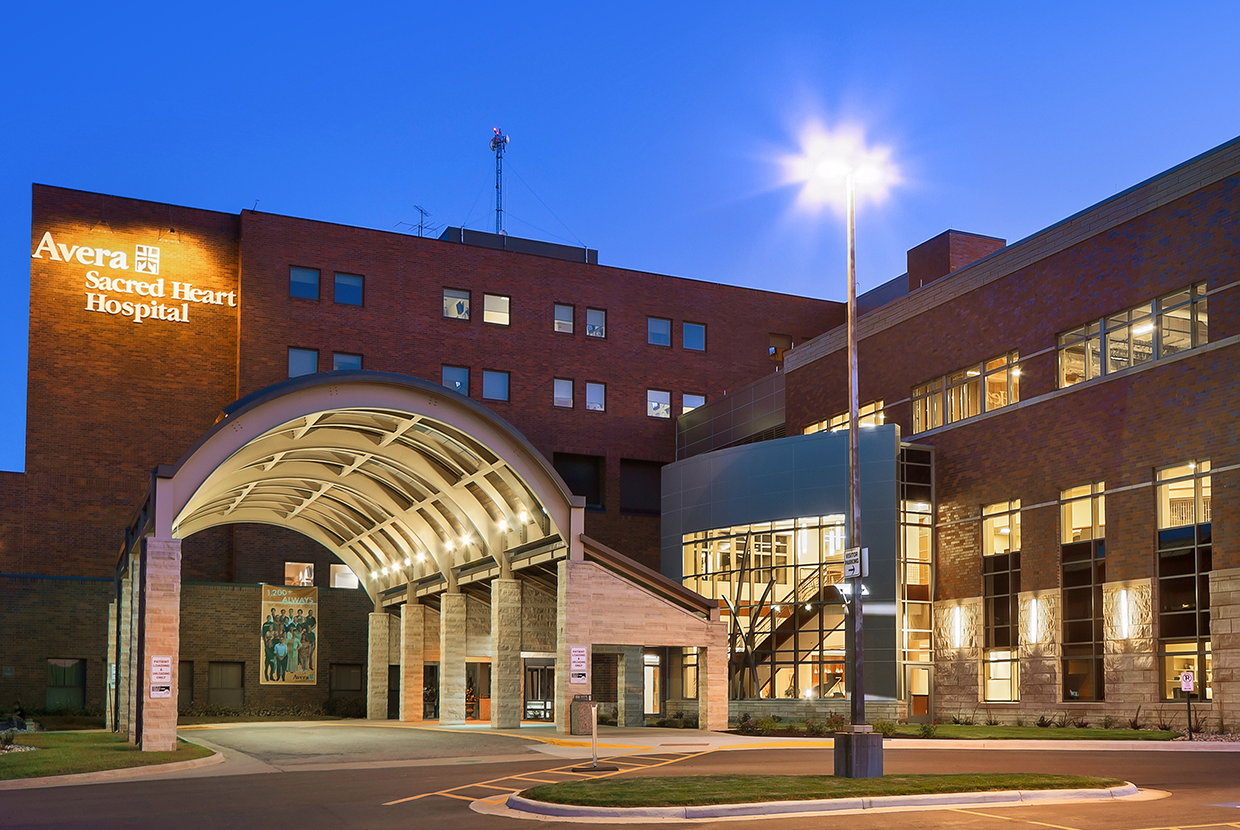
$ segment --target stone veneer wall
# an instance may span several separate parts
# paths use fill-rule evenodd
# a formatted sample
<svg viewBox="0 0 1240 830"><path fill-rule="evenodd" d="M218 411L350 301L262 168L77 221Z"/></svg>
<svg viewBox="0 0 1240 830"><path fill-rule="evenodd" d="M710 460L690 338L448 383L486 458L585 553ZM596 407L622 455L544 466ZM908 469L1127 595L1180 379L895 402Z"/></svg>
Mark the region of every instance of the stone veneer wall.
<svg viewBox="0 0 1240 830"><path fill-rule="evenodd" d="M933 720L946 721L945 713L957 711L973 711L981 698L980 660L981 656L981 619L982 597L972 597L963 600L943 601L934 603L934 670L932 704ZM953 608L958 606L962 608L961 638L959 647L954 646L952 618Z"/></svg>
<svg viewBox="0 0 1240 830"><path fill-rule="evenodd" d="M1060 613L1061 601L1060 590L1026 591L1019 594L1021 621L1019 628L1020 688L1021 708L1043 708L1052 709L1058 706L1062 693L1060 650ZM1037 632L1031 631L1025 617L1033 600L1038 604Z"/></svg>
<svg viewBox="0 0 1240 830"><path fill-rule="evenodd" d="M1220 723L1232 732L1240 731L1240 567L1214 571L1210 575L1212 675L1214 702L1214 715L1218 720L1211 725L1216 729Z"/></svg>

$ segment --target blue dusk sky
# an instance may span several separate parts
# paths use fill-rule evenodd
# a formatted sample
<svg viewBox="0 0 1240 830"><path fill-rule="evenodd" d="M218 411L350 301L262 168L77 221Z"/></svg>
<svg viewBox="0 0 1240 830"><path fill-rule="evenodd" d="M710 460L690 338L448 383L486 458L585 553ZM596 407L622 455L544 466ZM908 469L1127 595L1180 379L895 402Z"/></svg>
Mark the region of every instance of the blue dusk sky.
<svg viewBox="0 0 1240 830"><path fill-rule="evenodd" d="M596 248L607 265L839 300L844 298L844 222L832 207L806 210L786 171L809 134L849 130L888 155L899 173L884 199L861 199L858 218L858 281L862 292L905 272L906 250L949 228L1018 240L1240 134L1236 53L1240 2L816 3L132 3L115 3L13 3L3 11L0 156L0 341L9 357L0 363L0 470L24 470L31 184L35 182L235 213L256 203L264 211L408 233L424 206L432 224L494 230L494 158L487 146L493 126L510 134L505 197L509 234Z"/></svg>

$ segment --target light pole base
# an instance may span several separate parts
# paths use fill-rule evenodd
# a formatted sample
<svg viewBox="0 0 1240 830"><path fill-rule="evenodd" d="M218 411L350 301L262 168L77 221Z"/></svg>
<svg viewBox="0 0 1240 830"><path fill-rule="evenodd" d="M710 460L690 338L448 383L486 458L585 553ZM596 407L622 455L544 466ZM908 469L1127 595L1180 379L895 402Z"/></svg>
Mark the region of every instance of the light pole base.
<svg viewBox="0 0 1240 830"><path fill-rule="evenodd" d="M837 732L834 736L834 776L842 778L881 778L883 774L883 736L880 732Z"/></svg>

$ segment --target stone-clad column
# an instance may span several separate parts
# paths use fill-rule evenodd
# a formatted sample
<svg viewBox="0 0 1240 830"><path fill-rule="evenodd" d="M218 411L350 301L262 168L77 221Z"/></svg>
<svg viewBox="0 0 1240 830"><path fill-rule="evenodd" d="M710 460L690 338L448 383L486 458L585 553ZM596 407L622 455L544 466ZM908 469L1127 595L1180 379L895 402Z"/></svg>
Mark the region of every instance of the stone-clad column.
<svg viewBox="0 0 1240 830"><path fill-rule="evenodd" d="M122 706L126 711L126 723L127 742L135 744L139 741L139 697L143 681L143 673L140 661L141 645L139 641L140 633L139 615L142 578L140 554L136 548L129 556L128 599L128 606L123 625L125 629L124 635L129 643L126 658L126 671L128 682Z"/></svg>
<svg viewBox="0 0 1240 830"><path fill-rule="evenodd" d="M727 729L729 716L727 679L728 653L726 642L726 629L720 628L720 636L716 638L717 644L704 648L698 648L698 686L699 726L701 730L722 731Z"/></svg>
<svg viewBox="0 0 1240 830"><path fill-rule="evenodd" d="M619 726L633 727L644 726L644 673L643 648L639 646L628 646L620 649L617 676L618 681L617 698L617 722Z"/></svg>
<svg viewBox="0 0 1240 830"><path fill-rule="evenodd" d="M440 725L463 725L465 721L465 703L466 681L465 671L466 631L466 598L464 594L446 593L441 596L440 635Z"/></svg>
<svg viewBox="0 0 1240 830"><path fill-rule="evenodd" d="M367 718L386 720L388 715L389 633L389 615L385 612L380 611L369 614L368 653Z"/></svg>
<svg viewBox="0 0 1240 830"><path fill-rule="evenodd" d="M1063 699L1062 670L1059 647L1061 630L1060 617L1060 594L1058 589L1020 592L1018 600L1019 614L1018 634L1020 669L1020 701L1027 710L1055 710Z"/></svg>
<svg viewBox="0 0 1240 830"><path fill-rule="evenodd" d="M498 578L491 581L491 631L493 647L491 673L491 727L497 729L512 729L520 726L523 705L522 692L521 630L522 622L522 603L521 584L519 580Z"/></svg>
<svg viewBox="0 0 1240 830"><path fill-rule="evenodd" d="M400 721L405 722L421 722L423 718L424 645L426 618L426 606L406 602L401 608L401 658Z"/></svg>
<svg viewBox="0 0 1240 830"><path fill-rule="evenodd" d="M107 643L104 684L105 718L105 728L109 731L116 731L116 720L114 708L115 697L117 690L114 680L118 657L117 653L116 632L117 614L119 613L117 600L113 599L108 606Z"/></svg>
<svg viewBox="0 0 1240 830"><path fill-rule="evenodd" d="M143 695L141 742L141 751L172 751L176 749L177 701L179 654L181 565L181 540L146 538L143 542L145 557L145 570L143 608L144 663L135 676L138 681L137 693ZM156 668L162 672L160 677L151 676Z"/></svg>
<svg viewBox="0 0 1240 830"><path fill-rule="evenodd" d="M1104 687L1108 708L1118 710L1121 714L1134 716L1137 706L1144 706L1147 713L1151 704L1157 704L1160 699L1158 686L1159 674L1155 652L1151 578L1128 581L1105 582L1103 586L1104 628Z"/></svg>
<svg viewBox="0 0 1240 830"><path fill-rule="evenodd" d="M1212 692L1217 719L1210 725L1217 729L1221 723L1233 732L1240 713L1240 568L1228 568L1212 571L1209 580L1211 611Z"/></svg>

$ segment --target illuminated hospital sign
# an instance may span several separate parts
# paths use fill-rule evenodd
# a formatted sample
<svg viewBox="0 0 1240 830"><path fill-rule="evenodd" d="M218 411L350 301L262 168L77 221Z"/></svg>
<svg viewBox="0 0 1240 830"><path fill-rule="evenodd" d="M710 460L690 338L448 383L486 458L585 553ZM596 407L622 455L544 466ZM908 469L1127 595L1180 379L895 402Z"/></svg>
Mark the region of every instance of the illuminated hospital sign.
<svg viewBox="0 0 1240 830"><path fill-rule="evenodd" d="M150 245L134 244L131 273L141 278L105 272L131 272L129 251L57 243L49 230L43 235L31 258L78 264L90 268L85 273L85 307L87 311L129 318L135 323L151 320L188 323L191 304L236 307L236 291L219 291L197 288L191 283L167 281L160 276L160 248Z"/></svg>

